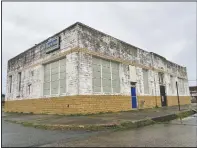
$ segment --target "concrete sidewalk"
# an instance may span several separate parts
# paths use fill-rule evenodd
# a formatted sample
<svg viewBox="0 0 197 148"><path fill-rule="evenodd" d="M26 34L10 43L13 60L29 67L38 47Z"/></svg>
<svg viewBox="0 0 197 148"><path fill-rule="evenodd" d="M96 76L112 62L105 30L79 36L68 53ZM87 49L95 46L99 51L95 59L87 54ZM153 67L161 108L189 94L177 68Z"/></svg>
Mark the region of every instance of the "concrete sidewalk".
<svg viewBox="0 0 197 148"><path fill-rule="evenodd" d="M73 115L74 116L53 115L38 115L28 114L8 113L3 113L3 118L5 118L5 120L17 123L26 123L26 125L30 124L33 125L33 124L38 126L40 125L44 126L57 127L61 126L62 127L81 127L104 126L108 126L119 125L123 123L133 122L145 120L149 119L153 119L169 115L174 115L179 113L178 106L174 106L172 107L167 107L150 109L138 110L127 111L123 112L109 113L100 114L88 115L77 116ZM196 109L196 105L183 105L185 106L181 106L181 112L184 112L192 109Z"/></svg>

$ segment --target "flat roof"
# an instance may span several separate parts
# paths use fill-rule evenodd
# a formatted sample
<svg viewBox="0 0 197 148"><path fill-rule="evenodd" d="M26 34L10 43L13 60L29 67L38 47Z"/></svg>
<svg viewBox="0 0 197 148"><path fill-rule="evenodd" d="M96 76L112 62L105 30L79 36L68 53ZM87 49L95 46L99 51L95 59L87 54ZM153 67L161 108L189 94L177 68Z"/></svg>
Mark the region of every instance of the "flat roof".
<svg viewBox="0 0 197 148"><path fill-rule="evenodd" d="M64 29L57 33L51 36L37 44L36 44L32 47L28 49L14 57L8 60L9 61L16 58L21 55L30 50L35 48L49 39L57 35L58 35L63 32L67 30L76 26L77 25L79 25L90 29L102 34L106 36L108 36L115 39L120 42L124 44L128 45L137 49L139 49L147 52L151 54L155 55L164 60L180 67L185 68L187 67L182 66L168 60L164 57L160 55L153 52L150 52L135 46L121 40L107 34L95 29L80 22L77 22L73 24Z"/></svg>

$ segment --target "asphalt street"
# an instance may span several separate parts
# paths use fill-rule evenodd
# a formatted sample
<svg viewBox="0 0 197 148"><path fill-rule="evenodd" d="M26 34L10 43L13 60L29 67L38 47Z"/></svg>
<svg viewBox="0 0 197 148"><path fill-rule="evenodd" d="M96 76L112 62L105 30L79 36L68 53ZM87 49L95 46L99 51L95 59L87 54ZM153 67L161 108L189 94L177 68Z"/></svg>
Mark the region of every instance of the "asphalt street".
<svg viewBox="0 0 197 148"><path fill-rule="evenodd" d="M112 146L110 147L119 146L155 146L159 147L182 146L190 146L197 147L197 114L192 116L181 120L174 120L167 124L157 124L136 129L119 131L94 132L82 131L57 131L37 129L29 127L25 127L21 125L12 123L5 122L3 118L2 123L2 147L26 146L30 147L39 146L45 147L47 146L54 147L77 146Z"/></svg>
<svg viewBox="0 0 197 148"><path fill-rule="evenodd" d="M35 147L59 141L68 141L72 139L73 141L76 137L78 139L88 137L89 135L93 135L98 133L97 132L79 131L72 131L50 130L38 129L31 127L25 127L21 125L4 121L3 117L2 120L2 147Z"/></svg>

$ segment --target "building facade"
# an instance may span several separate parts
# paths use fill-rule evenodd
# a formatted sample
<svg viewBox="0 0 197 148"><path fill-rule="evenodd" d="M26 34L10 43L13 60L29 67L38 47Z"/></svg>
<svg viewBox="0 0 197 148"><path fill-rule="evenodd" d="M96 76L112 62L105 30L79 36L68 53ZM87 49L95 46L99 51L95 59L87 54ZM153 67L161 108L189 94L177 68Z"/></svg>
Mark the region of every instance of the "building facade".
<svg viewBox="0 0 197 148"><path fill-rule="evenodd" d="M112 111L122 111L134 109L177 105L177 91L175 83L178 82L178 87L181 104L190 104L190 97L187 74L186 67L183 67L169 61L163 57L154 53L146 51L117 39L78 22L47 39L8 61L6 99L5 107L6 111L15 112L52 113L61 114L88 113L92 113Z"/></svg>
<svg viewBox="0 0 197 148"><path fill-rule="evenodd" d="M197 103L197 86L191 86L189 87L191 98L192 96L192 103Z"/></svg>

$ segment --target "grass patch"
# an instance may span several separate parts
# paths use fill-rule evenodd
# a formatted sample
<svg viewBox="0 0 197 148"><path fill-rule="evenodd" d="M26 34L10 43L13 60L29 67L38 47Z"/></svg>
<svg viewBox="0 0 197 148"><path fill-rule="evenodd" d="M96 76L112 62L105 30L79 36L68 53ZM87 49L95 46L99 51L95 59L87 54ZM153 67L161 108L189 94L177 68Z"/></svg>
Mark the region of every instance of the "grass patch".
<svg viewBox="0 0 197 148"><path fill-rule="evenodd" d="M137 128L149 125L156 123L152 120L150 119L144 119L146 120L142 120L134 122L124 122L120 125L122 129L123 128L124 129Z"/></svg>
<svg viewBox="0 0 197 148"><path fill-rule="evenodd" d="M193 114L197 113L196 112L192 110L188 111L186 111L175 114L168 115L151 119L147 119L141 120L135 122L129 121L124 122L115 124L97 125L57 125L41 124L24 121L20 121L6 120L4 121L8 121L13 123L22 124L23 126L32 127L43 129L58 130L79 130L98 131L110 129L113 130L119 130L132 129L141 127L154 124L157 123L169 123L169 121L179 118L182 118L190 116ZM102 114L103 114L103 112L99 113ZM75 116L77 115L75 114L74 114Z"/></svg>
<svg viewBox="0 0 197 148"><path fill-rule="evenodd" d="M154 118L152 118L153 121L158 122L164 122L176 119L177 118L176 114L172 114L168 115Z"/></svg>
<svg viewBox="0 0 197 148"><path fill-rule="evenodd" d="M33 123L29 122L21 122L22 125L28 127L32 127L33 125Z"/></svg>
<svg viewBox="0 0 197 148"><path fill-rule="evenodd" d="M184 118L192 115L196 113L196 112L192 110L188 110L190 111L181 112L177 114L176 113L177 118Z"/></svg>
<svg viewBox="0 0 197 148"><path fill-rule="evenodd" d="M131 110L121 111L115 112L109 111L105 112L91 113L84 113L68 114L62 114L64 113L60 114L54 114L52 115L65 116L88 116L97 115L110 114L114 114L124 112L131 112L136 113L142 111L150 111L155 109L157 108L147 108L145 109L141 109ZM48 115L52 113L46 112L37 113L29 112L26 113L22 112L8 112L10 111L6 112L10 114L25 115Z"/></svg>

